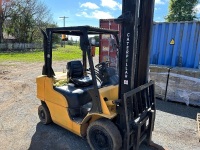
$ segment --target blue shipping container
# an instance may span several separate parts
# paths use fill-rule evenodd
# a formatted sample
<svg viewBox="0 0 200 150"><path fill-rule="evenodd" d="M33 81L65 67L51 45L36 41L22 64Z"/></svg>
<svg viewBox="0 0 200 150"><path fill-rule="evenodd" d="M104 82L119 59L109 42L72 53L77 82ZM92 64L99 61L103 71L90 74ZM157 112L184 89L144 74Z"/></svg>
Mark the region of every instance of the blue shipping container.
<svg viewBox="0 0 200 150"><path fill-rule="evenodd" d="M200 22L176 22L174 23L155 23L154 25L152 39L152 45L151 49L150 62L151 64L166 65L176 67L174 66L193 68L199 68L200 70Z"/></svg>

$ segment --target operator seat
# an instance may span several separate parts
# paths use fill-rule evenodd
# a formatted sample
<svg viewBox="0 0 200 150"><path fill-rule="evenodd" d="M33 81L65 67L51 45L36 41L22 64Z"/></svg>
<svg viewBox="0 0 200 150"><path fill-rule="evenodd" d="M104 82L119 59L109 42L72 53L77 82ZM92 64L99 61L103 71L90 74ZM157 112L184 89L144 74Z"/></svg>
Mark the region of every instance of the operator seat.
<svg viewBox="0 0 200 150"><path fill-rule="evenodd" d="M88 76L84 76L83 73L83 66L81 62L82 61L71 61L67 63L67 76L68 80L70 83L74 83L75 86L80 87L84 87L89 86L93 84L92 79Z"/></svg>

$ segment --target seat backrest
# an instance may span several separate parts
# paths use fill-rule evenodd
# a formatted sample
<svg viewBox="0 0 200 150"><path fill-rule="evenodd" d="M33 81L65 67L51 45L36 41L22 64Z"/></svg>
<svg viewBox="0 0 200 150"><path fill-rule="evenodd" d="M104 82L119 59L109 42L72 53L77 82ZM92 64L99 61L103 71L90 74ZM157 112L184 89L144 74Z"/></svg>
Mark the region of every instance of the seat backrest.
<svg viewBox="0 0 200 150"><path fill-rule="evenodd" d="M67 70L68 70L67 74L69 78L81 78L83 75L83 66L81 62L82 61L71 61L67 63Z"/></svg>

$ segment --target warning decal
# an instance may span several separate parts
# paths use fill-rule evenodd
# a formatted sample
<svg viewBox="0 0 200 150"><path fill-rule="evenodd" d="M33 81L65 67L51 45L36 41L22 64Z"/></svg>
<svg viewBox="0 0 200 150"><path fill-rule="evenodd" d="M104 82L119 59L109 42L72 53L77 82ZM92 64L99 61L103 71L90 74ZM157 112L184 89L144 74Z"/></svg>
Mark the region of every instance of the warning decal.
<svg viewBox="0 0 200 150"><path fill-rule="evenodd" d="M170 42L170 45L175 45L175 40L173 38Z"/></svg>
<svg viewBox="0 0 200 150"><path fill-rule="evenodd" d="M127 85L128 85L128 80L124 80L124 84Z"/></svg>

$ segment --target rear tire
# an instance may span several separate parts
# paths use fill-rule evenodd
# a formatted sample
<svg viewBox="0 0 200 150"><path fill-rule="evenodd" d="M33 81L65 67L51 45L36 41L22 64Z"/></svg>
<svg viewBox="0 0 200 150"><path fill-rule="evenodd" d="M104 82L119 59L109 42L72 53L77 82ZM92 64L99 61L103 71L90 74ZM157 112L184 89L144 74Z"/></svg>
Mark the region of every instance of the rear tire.
<svg viewBox="0 0 200 150"><path fill-rule="evenodd" d="M119 150L122 146L122 140L121 135L118 129L114 123L107 119L100 119L95 121L90 124L87 130L87 140L90 146L93 150Z"/></svg>
<svg viewBox="0 0 200 150"><path fill-rule="evenodd" d="M41 122L46 125L47 124L51 123L52 121L50 113L48 107L45 105L40 105L38 108L38 115L40 119Z"/></svg>

